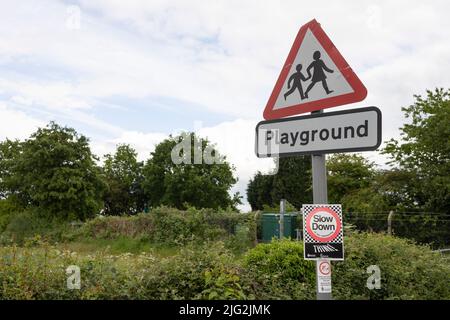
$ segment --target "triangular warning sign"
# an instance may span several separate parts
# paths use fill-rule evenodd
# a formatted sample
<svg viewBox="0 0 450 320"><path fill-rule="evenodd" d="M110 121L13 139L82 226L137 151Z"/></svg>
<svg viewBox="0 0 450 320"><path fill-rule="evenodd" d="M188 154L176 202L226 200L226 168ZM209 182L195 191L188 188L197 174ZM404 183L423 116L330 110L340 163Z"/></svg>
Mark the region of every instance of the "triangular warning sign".
<svg viewBox="0 0 450 320"><path fill-rule="evenodd" d="M264 119L270 120L347 104L364 100L367 95L367 91L365 87L333 44L315 19L300 28L296 38L264 111Z"/></svg>

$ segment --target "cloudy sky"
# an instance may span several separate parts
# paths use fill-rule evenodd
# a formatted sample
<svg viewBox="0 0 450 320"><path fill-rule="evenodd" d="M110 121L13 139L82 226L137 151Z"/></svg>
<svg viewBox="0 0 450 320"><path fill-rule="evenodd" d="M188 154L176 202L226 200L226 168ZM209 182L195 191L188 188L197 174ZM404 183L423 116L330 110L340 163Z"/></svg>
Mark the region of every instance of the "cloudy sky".
<svg viewBox="0 0 450 320"><path fill-rule="evenodd" d="M254 154L254 127L262 118L262 112L295 37L301 25L315 17L369 90L366 101L338 109L374 105L383 111L383 140L399 136L398 129L404 121L400 107L412 104L414 94L423 94L427 88L450 87L450 18L450 4L447 0L419 1L300 1L228 0L224 1L96 0L64 1L60 0L14 1L0 0L0 139L25 138L37 128L52 120L72 127L91 138L94 153L101 155L113 151L117 143L129 143L138 150L140 159L146 159L156 144L169 134L192 129L210 138L235 166L239 182L233 190L244 194L248 180L256 170L269 170L273 165L271 159L258 159ZM365 153L369 158L382 165L384 160L376 153Z"/></svg>

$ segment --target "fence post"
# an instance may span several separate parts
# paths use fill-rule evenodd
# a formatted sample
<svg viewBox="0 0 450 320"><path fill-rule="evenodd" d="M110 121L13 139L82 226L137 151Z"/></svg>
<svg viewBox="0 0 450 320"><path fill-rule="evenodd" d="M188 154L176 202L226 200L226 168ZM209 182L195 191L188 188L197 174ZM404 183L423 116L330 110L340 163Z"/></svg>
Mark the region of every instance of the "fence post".
<svg viewBox="0 0 450 320"><path fill-rule="evenodd" d="M284 236L284 216L286 208L286 201L285 199L281 199L280 202L280 211L279 228L279 237L281 240Z"/></svg>
<svg viewBox="0 0 450 320"><path fill-rule="evenodd" d="M258 243L258 221L261 211L259 210L257 210L254 216L255 223L255 227L254 242L255 247Z"/></svg>
<svg viewBox="0 0 450 320"><path fill-rule="evenodd" d="M388 229L387 231L388 235L392 235L392 221L394 213L395 212L391 210L389 213L387 221L388 225Z"/></svg>

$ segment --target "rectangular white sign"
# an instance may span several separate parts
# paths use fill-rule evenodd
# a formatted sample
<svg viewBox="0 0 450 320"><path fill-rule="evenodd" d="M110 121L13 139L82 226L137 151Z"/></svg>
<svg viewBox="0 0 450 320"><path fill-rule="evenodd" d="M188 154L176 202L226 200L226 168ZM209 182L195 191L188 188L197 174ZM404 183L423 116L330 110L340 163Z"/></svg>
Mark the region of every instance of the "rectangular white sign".
<svg viewBox="0 0 450 320"><path fill-rule="evenodd" d="M376 150L381 143L381 111L375 107L367 107L356 109L325 113L312 114L307 116L294 117L260 122L256 128L256 153L258 157L272 157L311 154L365 151Z"/></svg>
<svg viewBox="0 0 450 320"><path fill-rule="evenodd" d="M329 260L318 260L316 266L317 288L319 293L331 293L332 291L331 267L331 264Z"/></svg>

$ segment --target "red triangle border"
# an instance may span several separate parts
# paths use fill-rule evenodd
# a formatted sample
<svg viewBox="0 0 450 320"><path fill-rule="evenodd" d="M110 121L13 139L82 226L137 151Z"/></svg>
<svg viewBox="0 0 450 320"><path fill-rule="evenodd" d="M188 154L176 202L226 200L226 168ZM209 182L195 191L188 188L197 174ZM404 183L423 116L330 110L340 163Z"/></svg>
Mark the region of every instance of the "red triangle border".
<svg viewBox="0 0 450 320"><path fill-rule="evenodd" d="M324 109L362 101L367 97L367 90L361 81L351 68L344 58L337 49L321 27L319 23L314 19L301 27L298 33L277 81L265 108L263 115L266 120L271 120L290 116ZM333 61L353 90L353 92L346 94L291 106L279 109L273 109L294 61L308 29L312 32L318 41Z"/></svg>

